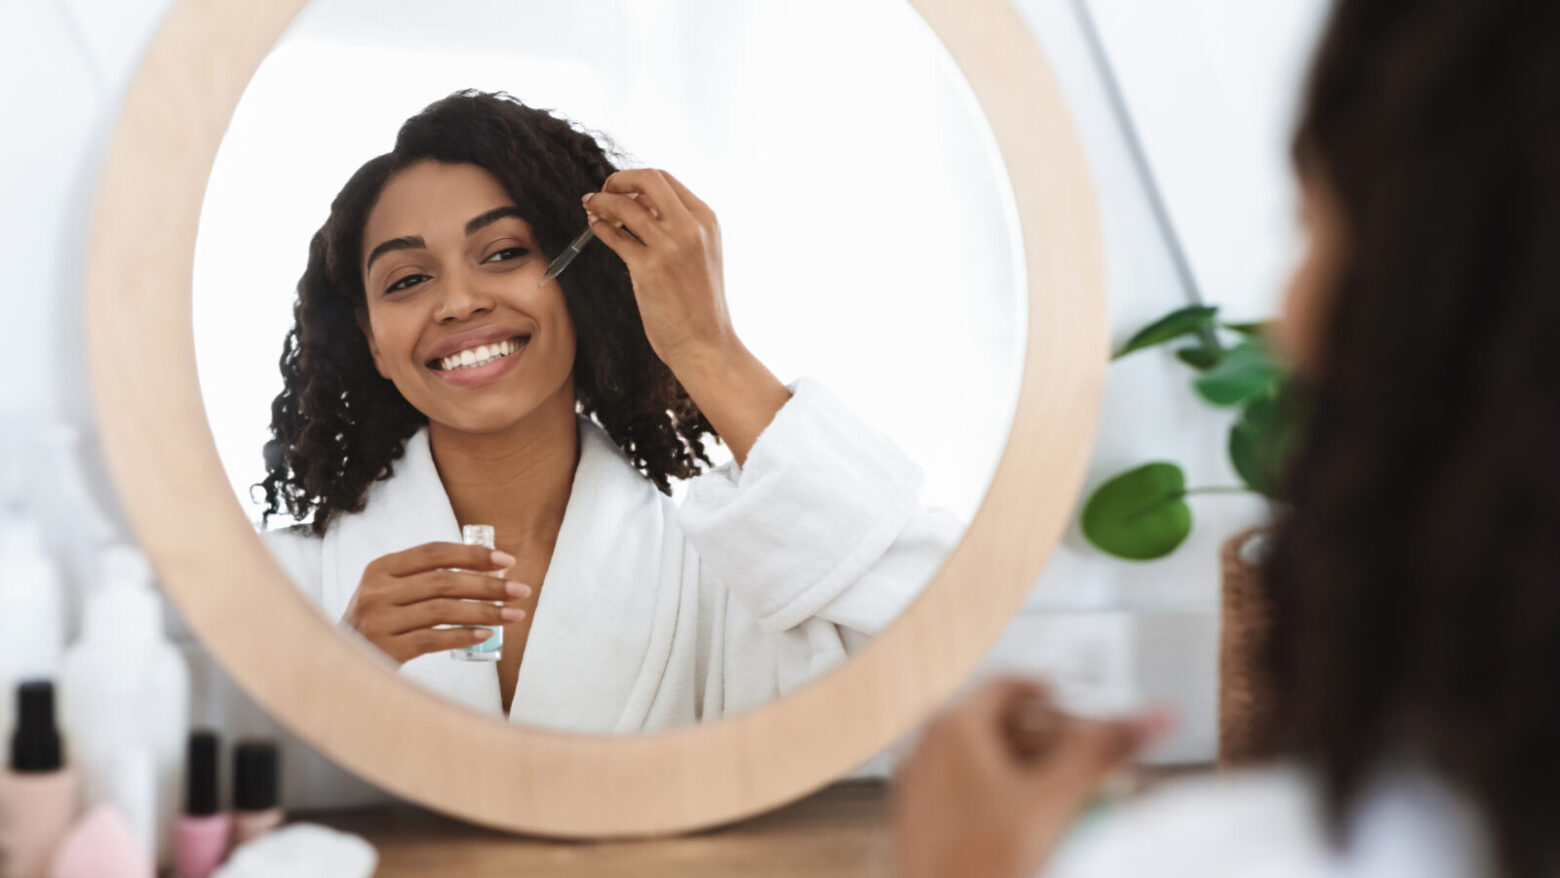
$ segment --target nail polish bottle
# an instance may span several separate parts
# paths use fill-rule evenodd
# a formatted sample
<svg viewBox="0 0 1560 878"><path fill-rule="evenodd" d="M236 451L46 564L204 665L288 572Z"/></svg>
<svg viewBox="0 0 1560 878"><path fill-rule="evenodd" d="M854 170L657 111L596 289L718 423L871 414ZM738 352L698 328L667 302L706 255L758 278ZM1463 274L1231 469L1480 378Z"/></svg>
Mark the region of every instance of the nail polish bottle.
<svg viewBox="0 0 1560 878"><path fill-rule="evenodd" d="M269 832L282 824L285 815L279 804L278 783L278 751L274 743L261 741L239 743L234 752L234 843L235 847Z"/></svg>
<svg viewBox="0 0 1560 878"><path fill-rule="evenodd" d="M464 626L486 628L492 632L488 638L471 645L451 650L450 655L453 659L471 661L498 661L501 655L504 636L504 629L502 625L493 626ZM495 548L495 531L492 525L471 524L462 527L462 540L467 545L481 545L491 550Z"/></svg>
<svg viewBox="0 0 1560 878"><path fill-rule="evenodd" d="M220 810L218 799L218 738L212 731L198 730L191 734L188 741L185 814L179 819L176 829L176 873L179 878L209 878L226 856L231 832L229 816Z"/></svg>
<svg viewBox="0 0 1560 878"><path fill-rule="evenodd" d="M54 716L54 685L46 681L29 681L18 686L15 731L12 737L8 767L0 777L0 874L8 878L43 878L56 848L68 832L75 815L77 780L74 773L64 765L61 743Z"/></svg>

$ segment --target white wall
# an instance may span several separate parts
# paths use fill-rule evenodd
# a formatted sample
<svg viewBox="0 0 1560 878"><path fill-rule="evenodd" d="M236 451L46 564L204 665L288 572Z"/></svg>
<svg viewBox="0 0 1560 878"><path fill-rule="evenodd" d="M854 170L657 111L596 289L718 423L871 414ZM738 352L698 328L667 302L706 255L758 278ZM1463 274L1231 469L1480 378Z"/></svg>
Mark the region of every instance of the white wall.
<svg viewBox="0 0 1560 878"><path fill-rule="evenodd" d="M1267 0L1259 16L1247 0L1092 0L1109 50L1119 55L1121 79L1203 291L1242 317L1271 313L1285 256L1294 247L1282 151L1296 68L1323 0ZM11 133L0 150L0 244L13 370L0 385L0 417L60 418L83 428L86 439L80 461L90 486L111 509L112 501L90 433L91 417L80 331L83 259L97 166L114 122L119 97L168 0L25 0L7 7L8 52L0 54L0 113ZM1218 543L1223 537L1263 516L1260 504L1235 498L1206 498L1197 504L1194 536L1169 560L1139 565L1105 559L1070 531L1021 614L992 653L986 669L1056 670L1079 705L1106 703L1133 694L1179 706L1183 727L1155 755L1163 761L1212 758ZM1188 300L1189 290L1177 279L1167 238L1156 224L1084 39L1077 10L1069 0L1017 0L1071 101L1090 158L1102 206L1113 329L1117 338ZM1228 419L1209 412L1187 390L1187 373L1167 357L1152 352L1112 366L1090 486L1129 465L1154 457L1179 461L1196 482L1233 484L1222 450ZM196 717L240 735L274 731L272 725L227 680L186 633L180 633L196 670ZM287 796L292 805L356 801L372 793L322 766L299 745L288 753Z"/></svg>

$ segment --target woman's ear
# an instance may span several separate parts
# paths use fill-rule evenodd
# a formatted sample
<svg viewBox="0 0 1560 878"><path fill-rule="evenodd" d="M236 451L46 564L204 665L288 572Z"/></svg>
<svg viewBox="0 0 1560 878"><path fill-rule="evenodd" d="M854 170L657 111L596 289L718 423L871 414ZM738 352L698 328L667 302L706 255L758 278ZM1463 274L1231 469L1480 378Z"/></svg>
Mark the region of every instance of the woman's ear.
<svg viewBox="0 0 1560 878"><path fill-rule="evenodd" d="M366 310L362 309L357 309L354 314L356 322L367 343L377 372L386 380L390 380L390 376L386 372L382 364L380 355Z"/></svg>
<svg viewBox="0 0 1560 878"><path fill-rule="evenodd" d="M1335 296L1335 289L1342 271L1347 241L1342 213L1335 194L1324 177L1314 172L1301 174L1302 217L1306 240L1305 250L1293 272L1282 306L1282 318L1275 328L1273 339L1279 354L1299 371L1312 371L1319 365L1323 346L1322 336Z"/></svg>

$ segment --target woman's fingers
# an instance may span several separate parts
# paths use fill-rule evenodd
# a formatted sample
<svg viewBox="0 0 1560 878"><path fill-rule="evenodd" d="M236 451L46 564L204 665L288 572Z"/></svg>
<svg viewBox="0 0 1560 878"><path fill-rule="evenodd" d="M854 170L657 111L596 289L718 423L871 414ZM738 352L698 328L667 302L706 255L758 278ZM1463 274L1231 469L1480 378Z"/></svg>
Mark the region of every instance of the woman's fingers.
<svg viewBox="0 0 1560 878"><path fill-rule="evenodd" d="M1002 677L984 683L961 704L952 715L966 718L972 721L984 724L1015 709L1015 705L1029 702L1050 703L1048 688L1042 683L1035 680L1013 677Z"/></svg>
<svg viewBox="0 0 1560 878"><path fill-rule="evenodd" d="M1110 775L1125 765L1169 727L1168 714L1152 712L1142 716L1120 720L1094 720L1071 717L1065 719L1053 745L1029 776L1029 785L1036 801L1049 807L1066 806L1081 808L1092 798Z"/></svg>
<svg viewBox="0 0 1560 878"><path fill-rule="evenodd" d="M660 171L669 187L691 214L702 222L716 223L716 216L713 210L669 172Z"/></svg>
<svg viewBox="0 0 1560 878"><path fill-rule="evenodd" d="M533 590L527 585L509 580L500 579L488 574L454 570L436 570L392 580L386 596L396 605L407 605L437 597L492 601L508 601L528 597Z"/></svg>
<svg viewBox="0 0 1560 878"><path fill-rule="evenodd" d="M390 638L386 652L399 661L404 662L428 653L464 648L481 642L491 637L493 632L484 628L466 628L436 629L424 628Z"/></svg>
<svg viewBox="0 0 1560 878"><path fill-rule="evenodd" d="M375 574L404 577L432 570L452 568L475 571L494 571L509 568L516 560L506 553L481 547L449 542L430 542L403 551L385 555L371 562L365 570L365 577Z"/></svg>
<svg viewBox="0 0 1560 878"><path fill-rule="evenodd" d="M587 195L582 201L587 211L593 218L593 226L597 231L598 237L602 237L602 226L607 226L619 233L626 231L632 235L628 240L644 247L663 245L667 238L666 230L652 216L648 205L641 203L642 199L616 193L600 192Z"/></svg>
<svg viewBox="0 0 1560 878"><path fill-rule="evenodd" d="M648 210L653 209L662 217L674 222L688 212L688 207L679 197L664 171L656 169L629 169L616 172L608 177L603 185L602 192L628 196L635 193Z"/></svg>
<svg viewBox="0 0 1560 878"><path fill-rule="evenodd" d="M384 615L384 624L388 633L395 635L404 634L420 628L429 628L441 625L504 625L523 619L526 612L519 608L448 598L436 598L405 606L387 609Z"/></svg>

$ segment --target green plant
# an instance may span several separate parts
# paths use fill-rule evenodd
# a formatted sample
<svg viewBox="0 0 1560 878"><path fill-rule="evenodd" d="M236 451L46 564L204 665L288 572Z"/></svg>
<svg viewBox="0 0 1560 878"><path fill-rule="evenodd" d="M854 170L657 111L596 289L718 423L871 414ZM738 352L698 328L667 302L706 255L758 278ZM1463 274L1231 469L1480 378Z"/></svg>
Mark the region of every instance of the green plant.
<svg viewBox="0 0 1560 878"><path fill-rule="evenodd" d="M1194 524L1187 498L1196 494L1254 492L1278 501L1281 470L1296 436L1295 421L1288 398L1288 373L1272 356L1262 323L1235 324L1219 323L1217 306L1194 305L1173 312L1139 331L1113 355L1113 360L1150 348L1177 342L1175 357L1196 372L1192 386L1197 395L1215 408L1239 408L1239 414L1228 433L1227 448L1233 468L1243 482L1241 486L1187 487L1183 468L1171 462L1152 462L1121 472L1099 486L1086 501L1081 514L1082 531L1093 545L1110 555L1133 560L1150 560L1168 555L1186 539Z"/></svg>

